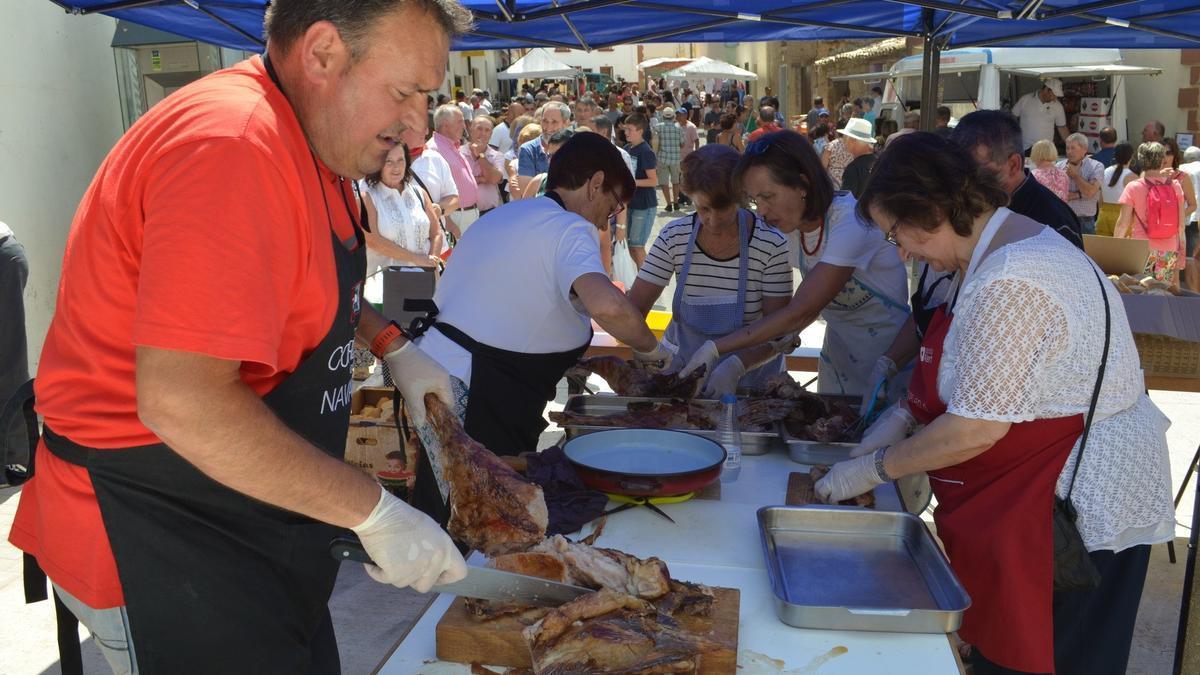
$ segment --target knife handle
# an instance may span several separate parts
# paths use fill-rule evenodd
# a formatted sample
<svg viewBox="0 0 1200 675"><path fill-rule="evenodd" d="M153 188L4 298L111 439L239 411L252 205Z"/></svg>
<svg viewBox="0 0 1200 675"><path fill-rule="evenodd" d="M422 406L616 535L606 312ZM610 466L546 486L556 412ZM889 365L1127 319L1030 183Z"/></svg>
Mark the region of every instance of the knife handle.
<svg viewBox="0 0 1200 675"><path fill-rule="evenodd" d="M333 538L329 545L329 551L333 558L339 561L354 561L374 565L373 561L367 553L357 537L350 535L341 535Z"/></svg>

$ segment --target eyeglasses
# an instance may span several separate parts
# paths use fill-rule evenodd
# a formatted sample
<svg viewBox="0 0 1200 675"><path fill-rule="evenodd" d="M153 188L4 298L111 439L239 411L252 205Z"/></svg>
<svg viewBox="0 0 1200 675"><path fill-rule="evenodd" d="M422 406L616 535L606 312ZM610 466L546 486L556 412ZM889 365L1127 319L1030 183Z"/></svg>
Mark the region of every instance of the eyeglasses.
<svg viewBox="0 0 1200 675"><path fill-rule="evenodd" d="M885 235L885 241L891 245L899 247L899 243L896 235L900 222L897 220Z"/></svg>

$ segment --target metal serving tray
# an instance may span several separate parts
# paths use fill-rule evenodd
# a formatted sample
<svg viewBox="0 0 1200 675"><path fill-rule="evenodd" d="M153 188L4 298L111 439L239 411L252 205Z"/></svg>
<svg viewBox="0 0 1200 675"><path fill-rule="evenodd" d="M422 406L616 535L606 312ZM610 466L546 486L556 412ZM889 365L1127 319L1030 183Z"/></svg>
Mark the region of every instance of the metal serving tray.
<svg viewBox="0 0 1200 675"><path fill-rule="evenodd" d="M802 439L792 436L788 431L785 425L781 425L781 431L791 459L796 462L803 464L827 464L831 465L849 458L849 453L858 444L851 442L824 442ZM861 398L850 396L839 395L817 394L822 399L847 403L857 408Z"/></svg>
<svg viewBox="0 0 1200 675"><path fill-rule="evenodd" d="M569 398L564 407L565 412L589 415L602 415L626 412L628 404L638 402L654 402L669 403L671 399L661 398L626 397L604 394L589 395L580 393ZM775 449L781 450L786 447L779 426L772 432L741 432L743 444L741 450L744 455L761 455ZM616 428L611 426L581 425L568 425L562 425L569 439L579 435ZM676 429L704 437L716 441L718 433L714 430Z"/></svg>
<svg viewBox="0 0 1200 675"><path fill-rule="evenodd" d="M776 599L776 611L782 623L803 628L920 633L948 633L959 629L963 612L970 606L970 599L923 522L912 514L835 506L771 507L760 508L757 513L767 570Z"/></svg>

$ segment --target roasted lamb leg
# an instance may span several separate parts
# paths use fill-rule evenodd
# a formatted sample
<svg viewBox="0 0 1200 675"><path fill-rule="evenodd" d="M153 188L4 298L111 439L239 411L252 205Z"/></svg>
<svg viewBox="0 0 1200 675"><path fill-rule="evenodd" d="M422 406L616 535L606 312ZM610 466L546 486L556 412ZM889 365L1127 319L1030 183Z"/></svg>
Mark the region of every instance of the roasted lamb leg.
<svg viewBox="0 0 1200 675"><path fill-rule="evenodd" d="M523 636L529 646L535 672L541 675L560 675L583 673L649 674L654 673L696 673L703 654L719 650L720 645L700 636L682 630L670 617L658 614L649 602L607 588L577 599L551 611L540 621L524 629Z"/></svg>
<svg viewBox="0 0 1200 675"><path fill-rule="evenodd" d="M705 368L701 367L683 379L674 374L665 374L615 356L596 356L580 359L578 367L601 376L618 395L632 397L651 397L689 399L695 398L699 391L700 384L704 376Z"/></svg>
<svg viewBox="0 0 1200 675"><path fill-rule="evenodd" d="M544 539L548 521L548 512L541 488L525 479L485 447L468 436L453 411L433 393L425 395L427 416L440 444L440 457L443 475L449 488L450 517L447 529L454 538L490 556L527 549Z"/></svg>

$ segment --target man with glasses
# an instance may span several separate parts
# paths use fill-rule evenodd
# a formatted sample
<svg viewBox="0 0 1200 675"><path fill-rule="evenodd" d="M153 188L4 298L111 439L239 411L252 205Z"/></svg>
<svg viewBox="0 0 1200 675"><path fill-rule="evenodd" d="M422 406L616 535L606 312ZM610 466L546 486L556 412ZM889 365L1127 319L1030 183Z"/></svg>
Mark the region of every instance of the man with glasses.
<svg viewBox="0 0 1200 675"><path fill-rule="evenodd" d="M601 262L597 230L604 230L634 194L634 181L619 152L605 137L594 133L577 133L556 150L550 161L545 196L515 201L500 207L473 223L470 236L458 243L433 298L440 312L431 328L418 339L419 347L448 371L467 433L497 454L510 455L536 450L540 433L548 426L542 414L564 372L578 360L590 345L593 319L608 334L633 348L635 357L649 362L666 362L671 357L647 328L640 313L612 283ZM448 516L444 494L423 453L414 492L414 504L444 524ZM436 438L421 432L428 454L439 455Z"/></svg>

